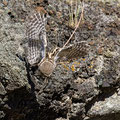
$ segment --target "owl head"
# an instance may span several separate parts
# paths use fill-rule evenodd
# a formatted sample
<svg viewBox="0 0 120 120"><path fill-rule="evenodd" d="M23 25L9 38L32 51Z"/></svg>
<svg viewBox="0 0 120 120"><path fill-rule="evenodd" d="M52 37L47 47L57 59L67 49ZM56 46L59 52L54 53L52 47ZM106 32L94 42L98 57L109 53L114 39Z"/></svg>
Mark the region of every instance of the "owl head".
<svg viewBox="0 0 120 120"><path fill-rule="evenodd" d="M52 60L45 58L47 59L45 59L41 62L38 64L38 67L41 72L46 76L50 76L54 70L56 66L56 63Z"/></svg>

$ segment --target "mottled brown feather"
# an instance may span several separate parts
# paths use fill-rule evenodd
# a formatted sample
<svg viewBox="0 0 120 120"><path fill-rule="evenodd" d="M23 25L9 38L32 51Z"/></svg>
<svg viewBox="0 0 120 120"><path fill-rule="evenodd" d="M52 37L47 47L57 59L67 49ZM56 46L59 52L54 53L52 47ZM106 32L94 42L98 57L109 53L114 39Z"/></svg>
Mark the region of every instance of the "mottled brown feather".
<svg viewBox="0 0 120 120"><path fill-rule="evenodd" d="M59 51L55 58L56 61L68 61L72 59L84 57L87 55L88 55L89 49L89 44L88 46L87 42L86 42L82 41L84 42L79 42L72 45L68 46L64 48Z"/></svg>

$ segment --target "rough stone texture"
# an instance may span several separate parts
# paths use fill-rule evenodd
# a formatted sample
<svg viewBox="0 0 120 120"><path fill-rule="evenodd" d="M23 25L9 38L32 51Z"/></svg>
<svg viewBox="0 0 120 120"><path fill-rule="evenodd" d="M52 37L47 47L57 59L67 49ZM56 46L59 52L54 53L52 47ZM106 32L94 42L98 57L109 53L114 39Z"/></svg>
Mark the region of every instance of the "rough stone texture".
<svg viewBox="0 0 120 120"><path fill-rule="evenodd" d="M104 119L102 120L110 119L111 116L111 119L119 120L120 116L120 96L118 96L115 92L113 95L108 98L105 98L104 100L96 102L95 103L88 112L87 115L91 117L91 119L95 120ZM95 116L97 117L94 118L94 116ZM93 116L93 119L92 117Z"/></svg>
<svg viewBox="0 0 120 120"><path fill-rule="evenodd" d="M56 46L62 47L65 42L69 38L71 34L74 29L74 26L70 26L69 16L70 2L62 0L2 0L0 3L0 119L5 120L109 120L119 120L120 116L120 89L119 91L120 83L120 15L120 3L116 1L109 3L104 3L96 1L85 1L84 17L84 21L79 28L72 39L71 43L84 40L90 44L90 55L85 58L82 58L76 61L81 63L77 67L76 65L75 71L70 68L74 63L62 65L60 63L56 68L52 75L48 78L44 77L41 73L41 76L36 69L29 70L25 62L16 55L22 54L20 43L25 40L25 19L29 13L35 9L44 13L48 13L48 18L47 27L48 51L52 51Z"/></svg>

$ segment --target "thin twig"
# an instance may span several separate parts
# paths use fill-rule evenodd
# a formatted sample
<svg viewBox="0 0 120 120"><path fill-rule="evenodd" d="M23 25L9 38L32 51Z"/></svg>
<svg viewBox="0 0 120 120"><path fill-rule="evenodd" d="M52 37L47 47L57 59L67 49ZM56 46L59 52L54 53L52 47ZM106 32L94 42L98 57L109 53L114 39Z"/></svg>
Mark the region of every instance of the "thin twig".
<svg viewBox="0 0 120 120"><path fill-rule="evenodd" d="M78 28L80 24L82 19L83 19L84 6L84 0L83 2L82 9L80 18L77 25L76 26L75 30L73 32L70 37L67 41L62 48L63 49L69 42L75 33Z"/></svg>

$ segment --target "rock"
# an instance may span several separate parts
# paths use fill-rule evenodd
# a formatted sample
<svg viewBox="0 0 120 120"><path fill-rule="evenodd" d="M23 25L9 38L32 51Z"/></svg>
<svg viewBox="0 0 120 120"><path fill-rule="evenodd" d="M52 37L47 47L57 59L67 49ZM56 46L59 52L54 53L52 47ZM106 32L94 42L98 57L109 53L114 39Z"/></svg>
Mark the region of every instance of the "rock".
<svg viewBox="0 0 120 120"><path fill-rule="evenodd" d="M3 111L0 111L0 119L2 119L6 116L5 115Z"/></svg>
<svg viewBox="0 0 120 120"><path fill-rule="evenodd" d="M120 115L119 113L120 109L120 96L117 96L116 92L115 94L114 94L110 97L109 98L105 98L105 99L104 101L100 101L96 102L95 103L88 112L88 114L87 114L91 119L96 120L102 119L103 120L109 119L110 120L119 119ZM98 117L99 115L99 119ZM102 117L103 116L105 117Z"/></svg>
<svg viewBox="0 0 120 120"><path fill-rule="evenodd" d="M81 103L74 103L71 107L71 111L69 116L68 114L68 118L71 120L77 119L82 120L83 119L85 115L84 116L85 112L85 106L84 108L85 104Z"/></svg>
<svg viewBox="0 0 120 120"><path fill-rule="evenodd" d="M107 3L103 4L102 2L85 0L84 18L84 22L80 26L68 45L76 42L85 41L89 43L90 47L89 55L84 58L78 59L69 64L67 61L65 64L67 69L60 64L58 64L52 75L48 77L43 76L37 68L37 67L30 68L24 60L24 56L22 56L24 50L20 48L23 42L27 43L27 40L25 38L25 27L26 17L32 12L36 9L43 13L47 13L47 25L46 29L47 33L48 46L47 51L51 52L57 46L62 47L69 38L73 31L76 26L71 27L69 26L70 20L71 1L62 0L58 1L54 0L19 0L13 1L15 0L4 3L6 4L1 3L0 6L0 119L9 120L78 120L119 120L120 116L120 102L119 98L120 78L120 38L119 34L120 12L120 8L117 1L111 3ZM79 13L81 13L81 3L79 6ZM73 8L76 5L74 0ZM75 69L71 68L73 64ZM21 59L17 57L21 55ZM78 14L78 18L81 16ZM74 65L76 61L77 65ZM75 18L73 14L73 19Z"/></svg>
<svg viewBox="0 0 120 120"><path fill-rule="evenodd" d="M5 95L7 93L3 85L2 84L1 82L0 85L0 95Z"/></svg>

